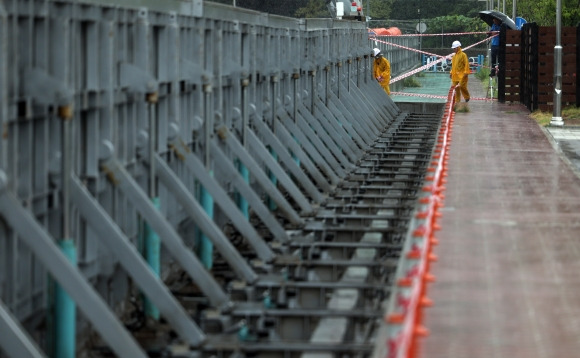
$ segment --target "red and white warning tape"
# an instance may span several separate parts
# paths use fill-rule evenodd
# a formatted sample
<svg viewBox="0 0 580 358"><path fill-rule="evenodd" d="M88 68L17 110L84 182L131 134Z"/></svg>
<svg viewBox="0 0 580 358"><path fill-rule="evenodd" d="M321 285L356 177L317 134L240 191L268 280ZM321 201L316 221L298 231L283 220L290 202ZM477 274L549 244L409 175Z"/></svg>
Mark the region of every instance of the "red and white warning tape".
<svg viewBox="0 0 580 358"><path fill-rule="evenodd" d="M390 35L370 35L372 36L393 37L418 37L439 36L450 36L465 35L486 34L488 33L486 32L460 32L458 33L449 33L427 34L412 34Z"/></svg>
<svg viewBox="0 0 580 358"><path fill-rule="evenodd" d="M391 84L413 75L424 70L428 69L445 60L450 59L454 55L453 53L445 56L438 55L415 49L374 38L368 38L377 42L397 47L424 54L439 57L438 59L418 68L396 77L391 79L389 83ZM489 40L492 37L490 37L463 48L463 50L466 50Z"/></svg>
<svg viewBox="0 0 580 358"><path fill-rule="evenodd" d="M391 95L393 95L407 96L414 97L428 98L441 99L446 99L447 97L448 96L438 95L422 94L418 93L398 92L391 92Z"/></svg>
<svg viewBox="0 0 580 358"><path fill-rule="evenodd" d="M391 92L391 95L407 96L412 97L428 98L437 99L447 99L447 96L440 95L422 94L418 93L398 92ZM470 100L484 100L482 101L496 100L495 98L475 97L471 97Z"/></svg>

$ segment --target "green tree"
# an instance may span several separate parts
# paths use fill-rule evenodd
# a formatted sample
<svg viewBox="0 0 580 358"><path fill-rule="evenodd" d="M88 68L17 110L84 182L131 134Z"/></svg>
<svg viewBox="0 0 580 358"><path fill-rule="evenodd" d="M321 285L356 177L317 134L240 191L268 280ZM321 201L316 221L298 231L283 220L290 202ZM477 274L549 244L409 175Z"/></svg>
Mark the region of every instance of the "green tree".
<svg viewBox="0 0 580 358"><path fill-rule="evenodd" d="M391 16L394 0L369 0L363 0L363 4L365 12L365 15L370 17L375 20L383 19L386 20L390 18ZM367 10L367 6L371 8Z"/></svg>
<svg viewBox="0 0 580 358"><path fill-rule="evenodd" d="M462 15L466 17L478 17L477 13L482 10L486 10L486 2L470 0L394 0L392 6L394 10L392 15L394 19L405 20L431 19L437 17L455 15Z"/></svg>
<svg viewBox="0 0 580 358"><path fill-rule="evenodd" d="M327 18L331 16L324 0L309 0L305 6L300 8L295 12L294 16L301 18Z"/></svg>
<svg viewBox="0 0 580 358"><path fill-rule="evenodd" d="M451 33L482 32L488 30L488 25L479 18L469 17L461 15L451 15L447 16L441 16L426 20L427 28L426 34ZM464 35L436 37L425 37L423 40L423 48L450 48L451 43L455 40L459 40L465 46L472 43L480 41L485 35L478 34L480 35Z"/></svg>
<svg viewBox="0 0 580 358"><path fill-rule="evenodd" d="M517 7L516 12L516 16L523 17L528 22L534 22L541 26L556 26L556 0L550 0L520 1L522 0L516 2ZM562 0L562 9L561 13L562 19L562 26L577 26L580 21L580 0ZM513 9L513 0L507 0L506 3L506 8ZM511 17L512 13L506 14Z"/></svg>

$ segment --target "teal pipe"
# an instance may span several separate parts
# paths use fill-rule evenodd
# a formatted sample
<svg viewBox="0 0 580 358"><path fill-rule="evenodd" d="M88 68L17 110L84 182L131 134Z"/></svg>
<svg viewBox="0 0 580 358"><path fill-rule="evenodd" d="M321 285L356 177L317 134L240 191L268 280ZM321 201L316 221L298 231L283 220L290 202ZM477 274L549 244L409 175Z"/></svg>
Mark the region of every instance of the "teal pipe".
<svg viewBox="0 0 580 358"><path fill-rule="evenodd" d="M238 339L243 342L248 341L249 339L250 334L249 333L249 329L247 325L247 324L243 323L238 332Z"/></svg>
<svg viewBox="0 0 580 358"><path fill-rule="evenodd" d="M198 255L202 264L203 264L206 269L210 270L213 265L213 244L209 238L198 230L199 236ZM200 203L207 215L212 219L214 215L214 202L213 198L210 194L204 187L200 185L200 189L199 198ZM213 176L213 172L209 174Z"/></svg>
<svg viewBox="0 0 580 358"><path fill-rule="evenodd" d="M56 358L74 358L76 349L76 307L75 303L72 299L61 286L57 284L55 288L55 340L54 349ZM70 239L64 239L57 242L63 253L72 264L76 265L77 260L76 255L76 249L74 241Z"/></svg>
<svg viewBox="0 0 580 358"><path fill-rule="evenodd" d="M271 211L272 209L272 211L277 209L277 205L274 200L272 200L268 195L267 200L268 206ZM271 181L274 185L277 185L277 179L268 169L268 174ZM270 147L270 153L276 161L278 160L278 156L276 152L274 152Z"/></svg>
<svg viewBox="0 0 580 358"><path fill-rule="evenodd" d="M237 202L238 206L242 212L246 219L249 219L249 205L247 201L241 194L237 193ZM238 159L237 164L237 166L238 170L246 183L249 183L249 171L245 165L240 161Z"/></svg>
<svg viewBox="0 0 580 358"><path fill-rule="evenodd" d="M143 226L144 244L143 252L147 263L156 277L160 277L161 261L161 241L159 236L146 221ZM148 297L144 296L144 309L146 316L151 318L156 321L159 320L160 316L159 310L154 305ZM158 209L160 208L160 201L158 196L151 199L153 205Z"/></svg>

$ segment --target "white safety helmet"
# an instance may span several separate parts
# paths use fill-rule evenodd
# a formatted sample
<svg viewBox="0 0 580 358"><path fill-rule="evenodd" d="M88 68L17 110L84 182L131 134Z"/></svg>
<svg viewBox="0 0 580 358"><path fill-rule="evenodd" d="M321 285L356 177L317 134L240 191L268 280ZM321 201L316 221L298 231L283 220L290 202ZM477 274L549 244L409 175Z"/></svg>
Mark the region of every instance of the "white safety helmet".
<svg viewBox="0 0 580 358"><path fill-rule="evenodd" d="M380 49L376 48L374 48L373 51L373 56L375 56L375 57L380 54Z"/></svg>
<svg viewBox="0 0 580 358"><path fill-rule="evenodd" d="M461 47L461 43L458 41L454 41L452 44L451 48L454 49L458 47Z"/></svg>

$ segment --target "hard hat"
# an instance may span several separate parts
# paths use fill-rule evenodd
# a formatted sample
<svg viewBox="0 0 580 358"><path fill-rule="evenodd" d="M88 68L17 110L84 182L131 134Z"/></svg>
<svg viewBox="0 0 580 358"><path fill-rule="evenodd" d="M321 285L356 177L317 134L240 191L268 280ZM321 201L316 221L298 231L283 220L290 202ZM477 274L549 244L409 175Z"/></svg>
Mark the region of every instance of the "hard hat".
<svg viewBox="0 0 580 358"><path fill-rule="evenodd" d="M461 43L458 41L454 41L452 44L451 48L454 49L458 47L461 47Z"/></svg>
<svg viewBox="0 0 580 358"><path fill-rule="evenodd" d="M375 56L375 57L380 54L380 49L376 48L374 48L373 51L373 56Z"/></svg>

